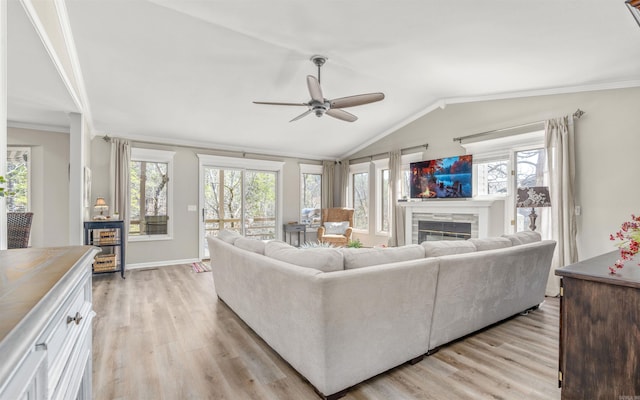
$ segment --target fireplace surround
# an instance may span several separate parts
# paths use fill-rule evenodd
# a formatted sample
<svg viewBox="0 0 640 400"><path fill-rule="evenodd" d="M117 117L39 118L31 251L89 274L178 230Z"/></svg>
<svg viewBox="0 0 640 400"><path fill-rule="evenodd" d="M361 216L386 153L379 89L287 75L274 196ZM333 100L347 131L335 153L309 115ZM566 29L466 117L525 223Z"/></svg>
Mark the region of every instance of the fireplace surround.
<svg viewBox="0 0 640 400"><path fill-rule="evenodd" d="M405 233L406 243L418 244L426 240L464 240L470 238L483 238L504 233L504 201L500 199L482 200L453 200L444 199L440 200L398 202L398 204L405 209ZM420 231L431 231L440 231L432 234Z"/></svg>

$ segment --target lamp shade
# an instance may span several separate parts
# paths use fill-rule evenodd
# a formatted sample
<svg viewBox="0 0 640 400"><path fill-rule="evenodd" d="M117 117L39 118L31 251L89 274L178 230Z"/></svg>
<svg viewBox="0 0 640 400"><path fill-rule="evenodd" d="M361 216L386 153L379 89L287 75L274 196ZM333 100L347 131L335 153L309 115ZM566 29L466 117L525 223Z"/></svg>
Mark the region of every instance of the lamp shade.
<svg viewBox="0 0 640 400"><path fill-rule="evenodd" d="M104 197L98 197L96 200L96 205L95 203L94 207L106 206L108 202L104 201Z"/></svg>
<svg viewBox="0 0 640 400"><path fill-rule="evenodd" d="M530 187L518 188L517 190L516 207L522 208L525 207L550 207L551 205L549 191L548 187L544 186L539 186L535 187Z"/></svg>

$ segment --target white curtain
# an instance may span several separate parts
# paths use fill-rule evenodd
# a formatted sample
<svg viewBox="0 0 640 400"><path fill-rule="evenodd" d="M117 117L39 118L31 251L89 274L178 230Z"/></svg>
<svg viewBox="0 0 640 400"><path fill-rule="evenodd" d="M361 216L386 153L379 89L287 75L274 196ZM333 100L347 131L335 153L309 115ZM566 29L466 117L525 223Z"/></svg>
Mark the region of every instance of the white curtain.
<svg viewBox="0 0 640 400"><path fill-rule="evenodd" d="M111 204L114 212L119 212L119 218L123 220L125 228L123 234L123 239L126 246L129 227L129 202L130 184L129 180L131 153L131 149L130 142L124 139L112 138L111 143L110 181Z"/></svg>
<svg viewBox="0 0 640 400"><path fill-rule="evenodd" d="M559 277L555 276L555 269L570 264L577 262L576 226L574 188L575 165L573 121L570 117L566 116L545 121L545 143L550 181L550 189L552 221L552 239L556 240L557 244L545 293L549 296L557 296L559 292Z"/></svg>
<svg viewBox="0 0 640 400"><path fill-rule="evenodd" d="M389 156L389 178L390 190L391 218L390 225L391 233L389 238L388 245L392 247L401 246L405 244L404 207L400 207L397 203L397 199L400 197L401 189L402 172L401 155L401 150L393 150Z"/></svg>
<svg viewBox="0 0 640 400"><path fill-rule="evenodd" d="M323 208L330 208L334 207L334 197L335 165L335 161L323 161L322 188L322 197L321 201Z"/></svg>

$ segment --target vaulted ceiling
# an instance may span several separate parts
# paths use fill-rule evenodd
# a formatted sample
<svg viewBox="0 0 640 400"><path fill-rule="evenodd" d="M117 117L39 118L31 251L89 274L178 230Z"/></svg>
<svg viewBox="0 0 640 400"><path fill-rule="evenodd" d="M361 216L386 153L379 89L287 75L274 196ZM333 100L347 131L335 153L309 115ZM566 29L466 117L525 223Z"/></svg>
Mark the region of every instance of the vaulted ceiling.
<svg viewBox="0 0 640 400"><path fill-rule="evenodd" d="M495 0L479 1L402 0L398 1L367 0L308 2L289 0L198 0L67 0L58 2L65 6L75 47L69 50L80 68L86 104L78 106L61 80L41 39L18 0L8 0L8 113L10 122L65 126L67 111L85 111L94 133L143 140L318 159L340 159L443 104L481 99L615 87L640 86L640 29L621 0L596 0L574 1L541 0L533 2ZM309 58L316 53L329 57L320 77L325 98L333 98L368 92L385 92L384 101L347 109L360 118L353 124L326 116L317 119L313 114L294 122L288 122L306 108L252 104L253 100L300 103L310 101L305 76L318 73Z"/></svg>

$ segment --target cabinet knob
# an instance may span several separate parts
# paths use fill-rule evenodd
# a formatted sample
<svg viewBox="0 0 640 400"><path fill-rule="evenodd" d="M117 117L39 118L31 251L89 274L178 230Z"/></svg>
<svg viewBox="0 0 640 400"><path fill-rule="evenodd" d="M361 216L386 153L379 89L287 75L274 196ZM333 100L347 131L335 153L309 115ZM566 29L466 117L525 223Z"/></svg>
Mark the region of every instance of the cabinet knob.
<svg viewBox="0 0 640 400"><path fill-rule="evenodd" d="M67 324L69 324L75 322L77 326L83 318L78 311L74 317L68 316L67 317Z"/></svg>

